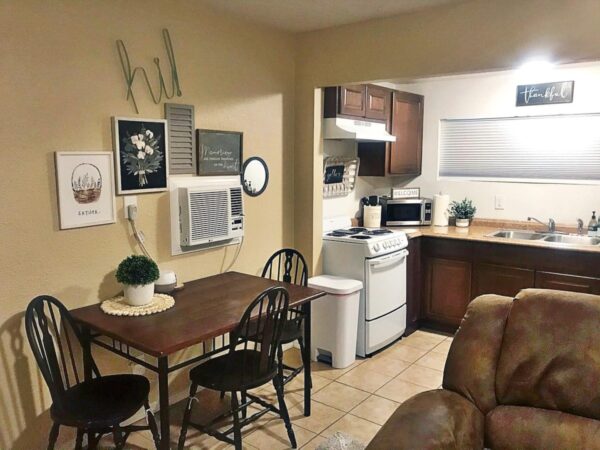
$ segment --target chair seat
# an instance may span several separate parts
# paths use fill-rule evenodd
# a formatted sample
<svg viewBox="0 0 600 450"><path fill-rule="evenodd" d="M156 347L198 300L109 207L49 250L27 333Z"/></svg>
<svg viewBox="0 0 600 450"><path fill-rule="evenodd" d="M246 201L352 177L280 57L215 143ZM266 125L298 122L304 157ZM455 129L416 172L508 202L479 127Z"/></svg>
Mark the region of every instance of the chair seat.
<svg viewBox="0 0 600 450"><path fill-rule="evenodd" d="M290 343L295 341L298 339L303 337L302 322L302 317L298 317L294 319L289 319L285 322L281 337L281 343L284 344Z"/></svg>
<svg viewBox="0 0 600 450"><path fill-rule="evenodd" d="M190 379L199 385L211 389L219 391L238 391L250 389L263 385L272 380L276 375L276 366L271 370L260 370L260 360L261 352L253 350L241 350L233 352L233 356L229 353L209 360L206 362L197 366L190 371Z"/></svg>
<svg viewBox="0 0 600 450"><path fill-rule="evenodd" d="M72 387L65 392L65 404L67 409L63 411L53 405L51 409L51 413L54 420L65 425L79 427L93 426L95 428L109 427L119 423L131 417L141 408L148 397L150 386L149 382L145 377L138 375L121 374L101 377L86 381Z"/></svg>

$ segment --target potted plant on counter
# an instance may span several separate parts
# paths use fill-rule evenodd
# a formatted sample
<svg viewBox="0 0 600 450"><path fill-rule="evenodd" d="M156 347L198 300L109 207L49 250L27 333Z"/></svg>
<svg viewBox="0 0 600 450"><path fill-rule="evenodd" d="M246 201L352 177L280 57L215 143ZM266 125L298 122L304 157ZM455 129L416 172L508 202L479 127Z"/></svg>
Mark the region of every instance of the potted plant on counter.
<svg viewBox="0 0 600 450"><path fill-rule="evenodd" d="M132 255L124 259L119 265L116 274L116 280L123 284L125 301L132 306L142 306L151 302L154 295L154 283L159 277L159 270L157 264L148 257L140 255Z"/></svg>
<svg viewBox="0 0 600 450"><path fill-rule="evenodd" d="M471 200L466 198L459 202L453 201L450 205L449 212L451 216L455 217L457 227L469 227L470 222L474 216L476 209Z"/></svg>

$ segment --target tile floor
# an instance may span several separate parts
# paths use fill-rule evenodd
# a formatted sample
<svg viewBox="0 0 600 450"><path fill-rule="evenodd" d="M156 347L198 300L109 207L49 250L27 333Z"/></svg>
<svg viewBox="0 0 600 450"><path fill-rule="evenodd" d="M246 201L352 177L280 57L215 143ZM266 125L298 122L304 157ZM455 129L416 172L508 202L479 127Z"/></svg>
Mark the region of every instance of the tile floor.
<svg viewBox="0 0 600 450"><path fill-rule="evenodd" d="M334 369L327 365L318 362L312 364L313 381L312 412L310 417L303 416L303 379L301 375L287 385L285 396L299 448L312 450L337 431L344 432L367 444L401 402L420 392L440 387L446 359L452 337L419 330L371 358L357 360L352 366L345 369ZM283 421L269 412L258 421L244 428L243 439L244 448L251 450L274 450L290 448ZM218 393L203 391L198 394L200 407L194 407L195 420L201 422L217 415L228 406L228 399L221 403ZM208 436L190 429L185 448L198 450L211 449L228 449L233 447ZM185 401L171 407L173 449L176 447ZM130 435L127 448L154 448L148 433L139 433ZM276 401L274 391L271 386L258 389L256 393L269 401ZM285 353L286 364L294 365L299 364L299 353L295 348Z"/></svg>

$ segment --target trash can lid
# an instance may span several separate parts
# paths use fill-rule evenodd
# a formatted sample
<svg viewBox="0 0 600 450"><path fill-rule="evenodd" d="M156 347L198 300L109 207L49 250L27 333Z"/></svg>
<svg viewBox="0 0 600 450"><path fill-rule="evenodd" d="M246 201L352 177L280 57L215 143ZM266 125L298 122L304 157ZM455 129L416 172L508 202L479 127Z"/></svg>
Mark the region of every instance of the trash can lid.
<svg viewBox="0 0 600 450"><path fill-rule="evenodd" d="M363 286L362 281L329 275L322 275L313 277L308 280L308 285L309 287L322 290L328 293L339 295L350 294L359 291Z"/></svg>

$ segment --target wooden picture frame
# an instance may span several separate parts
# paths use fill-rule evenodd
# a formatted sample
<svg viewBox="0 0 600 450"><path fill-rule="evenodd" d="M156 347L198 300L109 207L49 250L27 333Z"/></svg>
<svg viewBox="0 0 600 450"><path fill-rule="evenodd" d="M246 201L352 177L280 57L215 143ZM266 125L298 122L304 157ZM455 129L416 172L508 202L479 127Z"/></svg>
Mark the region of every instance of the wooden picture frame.
<svg viewBox="0 0 600 450"><path fill-rule="evenodd" d="M169 162L168 157L168 133L167 120L161 119L147 119L114 117L112 122L115 157L115 166L117 195L124 195L162 192L168 189Z"/></svg>
<svg viewBox="0 0 600 450"><path fill-rule="evenodd" d="M97 151L95 152L55 152L55 167L58 205L59 226L61 230L101 225L116 223L116 205L114 189L113 158L113 152L107 151Z"/></svg>
<svg viewBox="0 0 600 450"><path fill-rule="evenodd" d="M197 154L197 174L201 176L241 175L242 171L243 151L243 132L197 129L196 132Z"/></svg>

